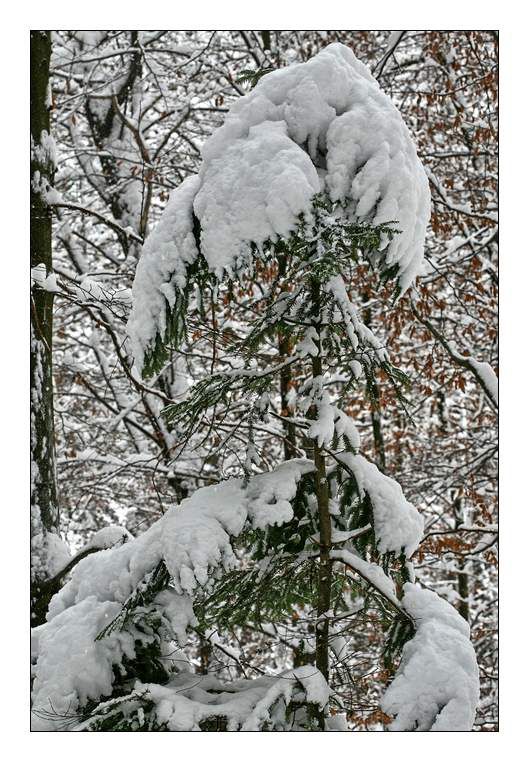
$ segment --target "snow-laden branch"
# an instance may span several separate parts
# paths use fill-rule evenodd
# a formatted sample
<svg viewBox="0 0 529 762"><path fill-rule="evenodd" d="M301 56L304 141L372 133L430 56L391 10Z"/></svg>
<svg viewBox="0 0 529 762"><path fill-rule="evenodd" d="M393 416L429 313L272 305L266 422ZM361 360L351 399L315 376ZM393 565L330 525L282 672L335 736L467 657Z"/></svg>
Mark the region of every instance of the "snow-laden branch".
<svg viewBox="0 0 529 762"><path fill-rule="evenodd" d="M297 228L302 215L310 223L315 196L323 191L334 202L343 203L345 216L353 223L379 225L395 222L401 232L392 238L382 236L373 260L395 270L402 293L411 285L422 264L426 228L430 213L430 196L427 178L406 125L397 109L369 72L346 46L334 42L307 62L280 69L263 76L253 90L232 105L223 125L207 140L202 149L202 162L198 176L186 179L172 195L160 221L145 243L133 286L133 309L127 326L139 370L158 344L172 339L174 312L189 281L188 271L201 255L210 272L219 277L235 277L252 267L255 256L265 256L264 250L279 239L287 239ZM355 316L345 310L352 325Z"/></svg>
<svg viewBox="0 0 529 762"><path fill-rule="evenodd" d="M333 561L338 561L342 563L348 568L360 576L396 610L407 619L414 622L400 604L396 594L395 586L391 578L386 575L378 564L368 562L349 551L345 550L332 550L330 556Z"/></svg>
<svg viewBox="0 0 529 762"><path fill-rule="evenodd" d="M391 56L394 55L396 49L400 43L404 38L406 34L406 30L395 30L397 31L392 31L389 37L386 49L381 59L375 67L374 72L373 71L375 77L380 78L387 63Z"/></svg>
<svg viewBox="0 0 529 762"><path fill-rule="evenodd" d="M57 729L57 724L45 714L51 706L57 714L74 713L90 699L96 700L111 693L115 667L125 658L134 658L136 639L142 637L131 624L128 629L112 625L122 614L123 606L139 585L163 563L171 579L172 587L159 593L155 600L179 642L185 644L187 628L197 625L192 609L194 596L224 570L230 569L236 562L230 540L239 535L249 519L257 528L289 521L294 516L291 504L301 477L315 468L310 461L298 459L286 462L274 471L254 476L246 488L241 480L233 479L197 490L192 497L175 506L140 536L120 546L94 553L83 559L75 566L70 580L50 602L47 624L39 626L33 702L36 730Z"/></svg>
<svg viewBox="0 0 529 762"><path fill-rule="evenodd" d="M103 224L112 229L121 237L133 240L138 243L143 244L143 239L130 228L124 228L112 219L92 209L86 208L79 204L55 200L50 200L48 203L50 207L57 209L65 209L79 212L83 215L88 215L93 217Z"/></svg>
<svg viewBox="0 0 529 762"><path fill-rule="evenodd" d="M336 455L336 459L354 476L361 496L368 495L372 506L375 534L379 551L383 553L392 551L398 554L404 551L406 557L410 558L419 545L423 534L424 522L422 517L413 505L406 500L401 487L397 482L379 471L378 467L359 454L341 453Z"/></svg>
<svg viewBox="0 0 529 762"><path fill-rule="evenodd" d="M212 675L198 675L185 671L174 677L165 685L136 682L133 692L124 697L100 703L94 715L77 726L76 730L88 730L101 719L108 718L114 712L122 712L130 716L139 711L148 702L154 705L153 715L158 723L169 731L178 732L200 731L202 723L213 720L224 721L227 731L262 731L271 722L275 729L291 729L292 721L287 721L286 708L291 702L311 703L321 707L326 705L329 692L327 684L320 672L309 664L279 674L235 681L227 683Z"/></svg>
<svg viewBox="0 0 529 762"><path fill-rule="evenodd" d="M468 624L452 606L433 592L406 582L401 603L408 615L412 617L416 630L414 637L405 644L400 666L381 703L383 711L396 717L389 729L396 731L471 731L479 696L479 673L474 650L470 642L470 629Z"/></svg>
<svg viewBox="0 0 529 762"><path fill-rule="evenodd" d="M448 341L436 327L425 317L420 314L410 299L411 308L414 315L432 334L441 344L452 359L457 365L466 369L472 374L475 380L485 393L487 399L494 409L498 409L498 378L489 363L477 361L472 356L465 356L460 353L455 346L454 342Z"/></svg>

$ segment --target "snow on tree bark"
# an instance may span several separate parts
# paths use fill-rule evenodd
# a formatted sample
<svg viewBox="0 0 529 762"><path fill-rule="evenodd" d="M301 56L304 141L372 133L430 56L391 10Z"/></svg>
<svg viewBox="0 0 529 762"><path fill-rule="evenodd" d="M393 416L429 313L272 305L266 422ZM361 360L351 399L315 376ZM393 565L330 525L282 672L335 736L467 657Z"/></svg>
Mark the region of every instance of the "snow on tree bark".
<svg viewBox="0 0 529 762"><path fill-rule="evenodd" d="M46 612L39 603L40 593L39 584L54 573L64 561L68 553L58 534L59 520L55 467L55 457L52 362L53 289L43 287L37 280L33 280L31 291L31 359L30 367L31 409L31 552L32 614L34 623L41 623ZM30 256L32 272L40 267L46 276L52 269L52 230L51 211L44 194L52 185L56 159L54 142L50 134L50 118L49 65L51 48L50 33L45 31L31 31L31 50L30 113L31 145L30 184L31 190L30 225Z"/></svg>

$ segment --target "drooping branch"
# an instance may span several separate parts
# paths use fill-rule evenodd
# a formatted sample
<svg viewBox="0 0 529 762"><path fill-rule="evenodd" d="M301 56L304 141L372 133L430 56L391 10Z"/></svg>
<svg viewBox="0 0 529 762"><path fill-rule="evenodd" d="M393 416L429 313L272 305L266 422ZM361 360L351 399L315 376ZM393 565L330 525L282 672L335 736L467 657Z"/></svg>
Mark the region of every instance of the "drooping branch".
<svg viewBox="0 0 529 762"><path fill-rule="evenodd" d="M58 209L62 208L79 212L83 215L87 215L92 216L102 223L114 230L121 239L130 239L138 243L143 244L143 239L130 228L124 228L112 219L94 210L81 206L83 205L62 201L49 202L49 207Z"/></svg>
<svg viewBox="0 0 529 762"><path fill-rule="evenodd" d="M484 392L487 399L494 410L498 410L498 402L496 397L490 387L485 381L476 366L477 364L473 358L462 356L453 346L435 327L427 318L421 315L413 303L410 298L411 310L418 321L423 324L444 348L456 365L463 368L471 373L474 379Z"/></svg>

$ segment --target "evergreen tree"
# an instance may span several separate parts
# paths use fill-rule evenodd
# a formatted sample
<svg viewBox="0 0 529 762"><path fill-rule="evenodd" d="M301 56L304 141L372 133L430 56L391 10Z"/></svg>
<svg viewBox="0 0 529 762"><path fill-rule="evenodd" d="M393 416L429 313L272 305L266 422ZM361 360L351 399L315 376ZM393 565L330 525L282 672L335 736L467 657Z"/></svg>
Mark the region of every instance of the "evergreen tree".
<svg viewBox="0 0 529 762"><path fill-rule="evenodd" d="M224 626L231 620L221 609L229 596L232 622L279 623L297 606L308 606L315 626L304 647L314 653L314 664L328 682L329 678L329 653L333 638L329 628L351 605L347 592L348 569L358 570L344 547L351 547L366 564L363 579L368 583L388 622L399 614L403 619L402 635L412 633L411 622L398 605L393 593L386 597L384 590L392 590L389 569L400 585L409 578L406 556L416 550L423 522L403 500L394 505L396 523L409 521L412 538L405 548L391 537L395 525L382 527L384 518L374 513L370 492L382 490L389 481L358 454L360 439L352 420L330 398L339 400L348 390L361 388L360 374L363 370L368 394L379 370L387 374L399 392L406 377L389 363L387 353L371 331L361 322L344 285L352 277L359 259L378 251L382 235L390 239L399 232L389 224L375 225L350 223L343 206L322 195L315 197L310 223L302 219L295 234L265 248L261 255L278 275L261 299L261 313L249 324L245 339L227 348L241 371L213 374L195 386L186 400L165 410L168 419L179 426L188 440L194 435L206 410L227 420L236 409L238 427L246 414L249 437L244 460L245 481L250 485L255 463L259 465L258 446L253 437L253 421L267 421L271 414L269 401L274 395L284 367L289 366L299 390L290 406L289 424L294 427L312 463L311 472L300 483L293 517L279 526L250 532L247 554L255 561L266 564L267 574L256 574L259 567L252 563L246 572L235 571L211 597ZM291 354L264 368L257 362L267 341L272 334L288 336ZM283 591L278 583L287 570L295 575ZM379 563L382 585L375 585L377 574L368 564ZM209 621L208 601L202 604L203 616ZM367 488L365 470L374 480ZM319 726L324 728L324 715L319 713ZM392 273L383 269L383 280Z"/></svg>

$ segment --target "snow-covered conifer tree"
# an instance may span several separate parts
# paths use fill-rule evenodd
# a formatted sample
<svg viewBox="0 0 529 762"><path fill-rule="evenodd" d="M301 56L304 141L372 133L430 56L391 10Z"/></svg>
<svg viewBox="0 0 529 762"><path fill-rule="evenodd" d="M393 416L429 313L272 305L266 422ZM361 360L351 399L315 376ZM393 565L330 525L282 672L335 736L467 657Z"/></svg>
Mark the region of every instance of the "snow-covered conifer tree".
<svg viewBox="0 0 529 762"><path fill-rule="evenodd" d="M160 222L145 244L135 278L129 334L136 370L148 376L160 370L169 349L186 339L188 304L229 303L236 283L257 291L259 296L244 310L220 361L166 415L190 443L222 421L223 444L245 432L240 476L196 491L138 537L79 561L67 585L52 599L47 623L35 630L34 711L38 730L65 725L88 730L238 730L347 729L345 706L337 684L348 677L342 666L360 611L372 607L386 639L384 662L392 679L381 703L395 730L470 730L478 697L477 667L467 624L452 606L416 582L411 558L422 537L423 521L397 484L363 454L356 425L341 404L346 391L371 394L376 374L386 374L401 399L408 379L391 363L389 350L362 321L355 300L357 264L368 261L384 282L393 280L395 298L409 289L420 269L429 210L428 183L405 124L394 106L349 48L333 43L309 61L262 76L252 91L233 105L224 123L203 146L201 171L174 190ZM297 628L293 664L283 672L227 681L206 668L200 675L185 649L190 630L205 635L241 667L239 656L218 638L236 628L252 627L272 637L286 621ZM271 437L290 445L284 451L297 455L269 468L264 445ZM265 267L270 277L258 280Z"/></svg>

